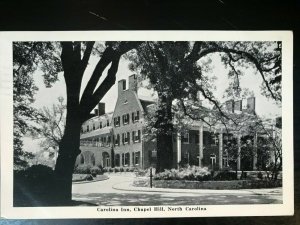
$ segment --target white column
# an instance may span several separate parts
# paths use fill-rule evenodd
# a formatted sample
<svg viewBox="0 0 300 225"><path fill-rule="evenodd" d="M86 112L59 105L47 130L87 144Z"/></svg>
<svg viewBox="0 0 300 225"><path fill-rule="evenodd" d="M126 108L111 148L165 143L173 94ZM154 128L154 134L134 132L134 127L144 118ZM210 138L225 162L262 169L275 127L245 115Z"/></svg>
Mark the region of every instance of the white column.
<svg viewBox="0 0 300 225"><path fill-rule="evenodd" d="M181 133L179 132L177 132L177 163L179 167L179 163L181 160Z"/></svg>
<svg viewBox="0 0 300 225"><path fill-rule="evenodd" d="M239 134L238 133L237 142L238 147L237 152L238 150L237 155L237 170L241 170L241 135Z"/></svg>
<svg viewBox="0 0 300 225"><path fill-rule="evenodd" d="M253 148L253 170L257 170L257 164L256 166L257 162L257 134L256 131L254 135Z"/></svg>
<svg viewBox="0 0 300 225"><path fill-rule="evenodd" d="M223 167L223 136L222 129L219 134L219 169L222 169Z"/></svg>
<svg viewBox="0 0 300 225"><path fill-rule="evenodd" d="M203 125L201 125L199 129L199 167L202 167L203 151Z"/></svg>

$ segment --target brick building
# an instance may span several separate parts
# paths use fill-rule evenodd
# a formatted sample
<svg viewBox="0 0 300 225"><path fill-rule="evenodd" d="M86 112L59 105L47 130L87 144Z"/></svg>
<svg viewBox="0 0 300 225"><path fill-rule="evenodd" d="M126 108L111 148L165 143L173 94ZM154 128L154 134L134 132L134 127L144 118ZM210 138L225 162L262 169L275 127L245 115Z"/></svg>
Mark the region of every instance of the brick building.
<svg viewBox="0 0 300 225"><path fill-rule="evenodd" d="M128 89L126 85L126 80L120 80L118 83L118 98L113 112L105 113L105 103L99 103L98 107L95 111L95 116L84 123L82 127L81 142L81 149L82 153L77 157L77 165L84 164L100 165L104 167L129 167L144 168L155 167L157 149L155 141L145 141L143 138L144 116L147 112L147 108L157 102L149 97L137 95L137 79L135 75L131 75L129 79ZM258 161L260 149L257 146L258 139L262 136L256 134L250 137L253 148L253 154L246 158L242 158L240 153L242 150L241 141L245 138L240 135L234 135L226 133L224 127L220 124L214 127L213 129L206 126L201 121L194 122L184 131L173 136L173 166L176 168L179 162L183 162L193 165L207 166L213 169L221 169L225 167L237 168L239 170L256 170L257 165L264 163ZM224 106L227 112L239 114L244 113L250 114L255 114L255 98L251 97L246 100L234 101L232 100L225 102ZM237 147L237 157L234 164L229 156L226 145L228 141L236 143Z"/></svg>

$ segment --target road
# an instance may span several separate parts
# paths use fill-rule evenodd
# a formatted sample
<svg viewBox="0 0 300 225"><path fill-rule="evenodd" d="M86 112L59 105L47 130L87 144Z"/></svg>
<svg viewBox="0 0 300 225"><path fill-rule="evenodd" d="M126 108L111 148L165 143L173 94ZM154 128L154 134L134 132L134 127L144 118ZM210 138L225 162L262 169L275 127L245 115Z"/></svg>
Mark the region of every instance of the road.
<svg viewBox="0 0 300 225"><path fill-rule="evenodd" d="M84 202L95 205L110 206L146 206L153 205L151 206L160 205L213 205L236 204L271 204L282 203L281 189L275 193L269 194L268 190L264 191L256 192L227 193L229 192L221 193L218 191L215 193L192 193L189 191L182 193L138 191L117 190L112 187L125 182L131 182L135 178L131 176L111 176L108 180L103 181L79 184L73 184L73 200Z"/></svg>

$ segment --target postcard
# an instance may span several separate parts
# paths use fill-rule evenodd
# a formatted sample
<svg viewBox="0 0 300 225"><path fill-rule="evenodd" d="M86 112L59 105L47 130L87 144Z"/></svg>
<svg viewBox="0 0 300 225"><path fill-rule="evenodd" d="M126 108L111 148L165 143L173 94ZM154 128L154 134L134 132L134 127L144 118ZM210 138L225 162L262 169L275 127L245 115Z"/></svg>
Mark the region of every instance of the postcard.
<svg viewBox="0 0 300 225"><path fill-rule="evenodd" d="M294 215L293 148L293 35L291 31L78 31L56 32L0 32L0 99L1 201L1 217L18 219L29 218L142 218L175 217L256 216Z"/></svg>

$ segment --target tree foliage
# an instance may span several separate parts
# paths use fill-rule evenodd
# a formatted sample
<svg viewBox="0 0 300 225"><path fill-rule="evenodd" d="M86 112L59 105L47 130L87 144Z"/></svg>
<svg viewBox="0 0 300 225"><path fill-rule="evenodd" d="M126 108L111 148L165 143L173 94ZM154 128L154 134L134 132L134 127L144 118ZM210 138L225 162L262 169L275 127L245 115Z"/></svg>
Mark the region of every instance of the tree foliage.
<svg viewBox="0 0 300 225"><path fill-rule="evenodd" d="M138 73L142 79L147 79L149 83L148 87L154 89L158 95L158 104L151 117L153 117L147 123L151 128L148 133L156 132L156 137L167 134L169 139L173 132L175 124L177 129L184 126L183 122L199 120L211 127L221 122L227 129L228 124L235 124L237 130L241 122L246 120L245 116L239 116L228 113L223 105L214 95L215 88L214 83L215 77L208 73L211 69L212 62L211 58L214 53L220 55L222 62L228 69L229 86L226 91L226 96L232 98L241 98L242 96L253 95L250 91L240 86L240 80L243 75L245 68L253 67L258 75L261 77L261 88L262 94L278 103L281 103L281 42L203 42L146 42L139 46L135 53L128 57L131 61L130 69ZM203 107L199 98L208 100L213 107L212 110ZM158 142L158 152L166 151L166 148L172 148L172 142L169 142L171 147L160 147ZM171 150L169 150L169 157L171 157Z"/></svg>
<svg viewBox="0 0 300 225"><path fill-rule="evenodd" d="M35 84L33 75L35 71L39 69L43 74L45 83L48 87L57 80L57 74L62 70L59 58L58 51L57 49L59 44L50 42L13 42L13 98L14 102L13 107L14 129L14 166L17 168L21 167L26 167L28 163L26 159L34 157L31 153L24 151L22 138L27 133L40 131L34 125L35 122L43 121L43 116L31 105L35 101L34 96L38 89Z"/></svg>
<svg viewBox="0 0 300 225"><path fill-rule="evenodd" d="M42 147L43 151L47 151L49 149L58 149L59 144L63 136L65 127L66 110L66 106L64 102L64 98L63 97L59 97L58 99L58 103L52 105L52 108L44 107L40 110L39 111L39 112L43 117L45 119L38 124L39 132L35 134L35 137L41 139L40 146Z"/></svg>

